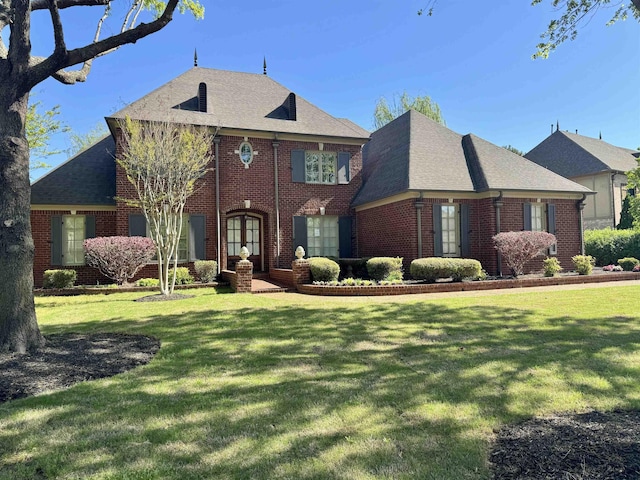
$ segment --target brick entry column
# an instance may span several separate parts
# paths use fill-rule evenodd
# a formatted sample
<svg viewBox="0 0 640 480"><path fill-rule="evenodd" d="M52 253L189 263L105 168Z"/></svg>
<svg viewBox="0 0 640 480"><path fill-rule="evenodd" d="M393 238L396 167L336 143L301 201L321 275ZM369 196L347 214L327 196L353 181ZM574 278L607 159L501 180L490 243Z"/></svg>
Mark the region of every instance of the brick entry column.
<svg viewBox="0 0 640 480"><path fill-rule="evenodd" d="M293 280L295 286L302 284L306 284L310 283L311 279L310 270L310 265L308 259L297 259L292 262Z"/></svg>
<svg viewBox="0 0 640 480"><path fill-rule="evenodd" d="M236 263L236 274L237 278L236 289L236 293L251 293L251 286L253 271L253 263L248 260L241 260Z"/></svg>

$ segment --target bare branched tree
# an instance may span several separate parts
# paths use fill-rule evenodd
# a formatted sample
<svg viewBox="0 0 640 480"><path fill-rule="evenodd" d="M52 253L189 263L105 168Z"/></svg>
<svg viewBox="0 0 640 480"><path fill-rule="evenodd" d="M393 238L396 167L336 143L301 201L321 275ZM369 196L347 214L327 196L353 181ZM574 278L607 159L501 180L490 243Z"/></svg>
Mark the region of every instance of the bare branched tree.
<svg viewBox="0 0 640 480"><path fill-rule="evenodd" d="M198 186L198 180L205 175L211 156L211 148L213 144L213 136L207 128L175 124L166 122L159 123L141 122L128 119L120 122L120 128L122 132L122 150L117 159L137 193L137 199L121 198L126 204L141 209L146 219L150 236L155 241L158 266L158 276L162 294L169 295L173 293L175 285L179 243L183 226L183 213L187 200L194 192ZM169 275L172 267L173 274Z"/></svg>
<svg viewBox="0 0 640 480"><path fill-rule="evenodd" d="M133 43L164 28L172 19L175 11L188 11L198 18L203 16L204 9L197 0L168 0L166 4L159 0L135 0L125 11L117 33L101 39L104 22L116 20L112 12L112 0L0 0L0 270L2 277L0 288L0 351L6 350L20 353L39 348L45 342L37 325L33 295L33 273L34 247L30 223L29 147L25 132L29 95L34 86L51 77L67 85L86 80L93 60L124 45ZM72 49L67 48L61 10L76 7L92 7L102 9L92 36L84 46ZM48 13L52 30L52 52L48 57L33 56L31 50L31 15ZM87 23L66 26L76 30L87 29ZM149 23L139 22L143 15L149 16Z"/></svg>

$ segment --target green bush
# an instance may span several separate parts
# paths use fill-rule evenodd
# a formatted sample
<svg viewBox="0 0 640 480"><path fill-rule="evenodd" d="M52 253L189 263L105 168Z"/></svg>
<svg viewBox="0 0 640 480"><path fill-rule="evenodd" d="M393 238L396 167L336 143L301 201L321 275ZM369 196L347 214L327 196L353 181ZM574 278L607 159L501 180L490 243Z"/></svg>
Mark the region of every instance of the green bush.
<svg viewBox="0 0 640 480"><path fill-rule="evenodd" d="M548 257L543 260L544 274L545 277L552 277L558 274L562 269L559 260L555 257Z"/></svg>
<svg viewBox="0 0 640 480"><path fill-rule="evenodd" d="M617 263L622 267L624 271L633 271L634 267L635 267L640 264L640 260L636 258L632 257L627 257L619 259L618 259Z"/></svg>
<svg viewBox="0 0 640 480"><path fill-rule="evenodd" d="M572 257L572 260L577 272L581 275L589 275L592 273L593 267L595 263L595 259L589 255L577 255Z"/></svg>
<svg viewBox="0 0 640 480"><path fill-rule="evenodd" d="M424 258L413 260L410 266L410 272L412 277L429 282L433 282L439 278L447 278L451 277L454 281L460 281L464 278L482 278L482 268L479 261L471 259L449 258L431 257L433 258Z"/></svg>
<svg viewBox="0 0 640 480"><path fill-rule="evenodd" d="M190 273L188 267L178 267L176 270L176 285L183 285L190 284L194 283L194 278ZM171 281L173 275L174 269L169 269L169 281Z"/></svg>
<svg viewBox="0 0 640 480"><path fill-rule="evenodd" d="M615 230L609 228L600 230L587 230L584 232L585 254L595 257L597 265L602 266L616 263L617 259L627 257L640 257L640 231L636 230Z"/></svg>
<svg viewBox="0 0 640 480"><path fill-rule="evenodd" d="M313 281L328 282L337 281L340 273L340 266L335 261L322 257L313 257L309 259L311 276Z"/></svg>
<svg viewBox="0 0 640 480"><path fill-rule="evenodd" d="M43 277L43 288L70 288L74 286L77 278L77 274L75 270L67 269L58 269L54 270L45 270Z"/></svg>
<svg viewBox="0 0 640 480"><path fill-rule="evenodd" d="M194 268L197 276L202 283L208 283L212 282L216 279L217 273L217 262L213 260L198 260L194 262Z"/></svg>
<svg viewBox="0 0 640 480"><path fill-rule="evenodd" d="M155 278L143 278L136 281L134 285L141 287L158 287L160 282L159 283L159 279Z"/></svg>
<svg viewBox="0 0 640 480"><path fill-rule="evenodd" d="M366 265L368 274L370 278L378 281L385 280L402 280L403 276L402 265L403 258L399 257L373 257L367 261Z"/></svg>

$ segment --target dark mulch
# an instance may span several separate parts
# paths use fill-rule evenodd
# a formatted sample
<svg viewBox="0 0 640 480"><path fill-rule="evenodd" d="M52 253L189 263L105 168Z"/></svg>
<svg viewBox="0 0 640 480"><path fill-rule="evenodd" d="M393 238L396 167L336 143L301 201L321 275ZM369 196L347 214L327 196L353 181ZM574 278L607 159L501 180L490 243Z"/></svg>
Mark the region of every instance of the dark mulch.
<svg viewBox="0 0 640 480"><path fill-rule="evenodd" d="M506 426L500 430L495 447L491 455L495 480L625 480L640 479L640 411L615 411L606 413L598 412L533 419L519 424Z"/></svg>
<svg viewBox="0 0 640 480"><path fill-rule="evenodd" d="M149 362L160 348L160 343L157 339L143 335L109 334L75 334L48 335L46 345L35 353L23 355L0 353L0 403L15 399L38 394L47 391L62 389L83 381L113 376Z"/></svg>

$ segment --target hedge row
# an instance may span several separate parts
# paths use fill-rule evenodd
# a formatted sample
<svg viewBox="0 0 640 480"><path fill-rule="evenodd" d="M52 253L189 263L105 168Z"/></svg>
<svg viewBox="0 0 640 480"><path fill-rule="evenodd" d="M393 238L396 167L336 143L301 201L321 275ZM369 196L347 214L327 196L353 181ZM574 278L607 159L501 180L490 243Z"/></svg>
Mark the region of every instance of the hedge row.
<svg viewBox="0 0 640 480"><path fill-rule="evenodd" d="M640 231L636 230L616 230L608 228L600 230L586 230L584 233L585 249L585 253L594 257L598 266L603 266L617 263L619 259L629 257L640 258Z"/></svg>
<svg viewBox="0 0 640 480"><path fill-rule="evenodd" d="M416 279L432 282L439 278L451 278L455 281L460 281L464 278L477 278L481 276L482 268L479 261L471 259L432 257L434 258L424 258L413 260L410 266L410 274Z"/></svg>

